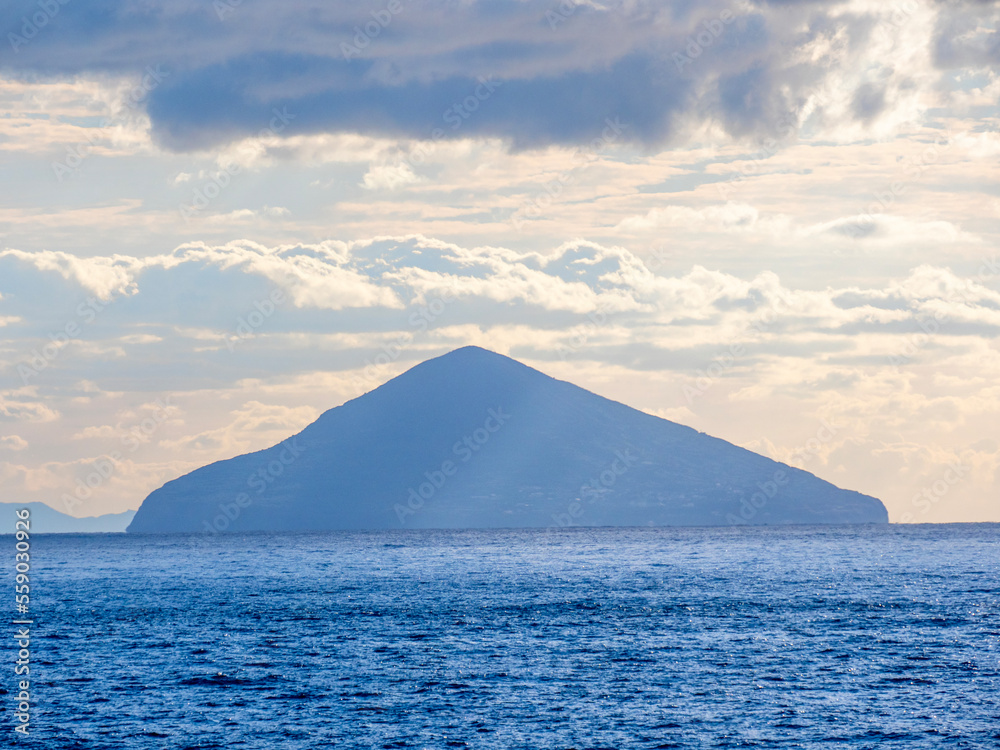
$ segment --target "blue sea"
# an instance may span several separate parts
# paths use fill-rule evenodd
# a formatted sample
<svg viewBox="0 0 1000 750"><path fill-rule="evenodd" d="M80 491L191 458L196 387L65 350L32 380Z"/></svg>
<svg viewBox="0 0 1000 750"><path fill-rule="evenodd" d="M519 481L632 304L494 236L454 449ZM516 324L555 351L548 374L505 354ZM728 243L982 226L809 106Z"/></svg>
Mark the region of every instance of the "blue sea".
<svg viewBox="0 0 1000 750"><path fill-rule="evenodd" d="M984 748L1000 748L1000 524L942 526L524 530L160 536L104 535L45 536L32 539L31 725L27 739L14 734L14 625L8 626L2 745L64 749L153 748Z"/></svg>

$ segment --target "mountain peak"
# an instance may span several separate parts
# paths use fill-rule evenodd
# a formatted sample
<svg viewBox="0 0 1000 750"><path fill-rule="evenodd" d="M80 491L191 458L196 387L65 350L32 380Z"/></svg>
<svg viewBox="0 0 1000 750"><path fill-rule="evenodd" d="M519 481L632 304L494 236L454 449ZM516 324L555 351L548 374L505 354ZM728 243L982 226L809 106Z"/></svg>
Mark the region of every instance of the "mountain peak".
<svg viewBox="0 0 1000 750"><path fill-rule="evenodd" d="M435 363L449 367L477 367L490 368L509 366L527 369L533 369L512 358L484 348L470 345L456 349L434 358L430 359L411 369L412 370Z"/></svg>
<svg viewBox="0 0 1000 750"><path fill-rule="evenodd" d="M446 357L465 356L498 357L509 358L487 349L474 345L468 345L453 350L441 356Z"/></svg>
<svg viewBox="0 0 1000 750"><path fill-rule="evenodd" d="M419 364L372 391L327 412L299 434L267 450L212 464L166 484L143 501L129 531L187 531L551 526L556 525L688 525L887 522L887 513L879 500L838 488L816 477L683 426L647 414L550 377L511 358L474 346L466 346Z"/></svg>
<svg viewBox="0 0 1000 750"><path fill-rule="evenodd" d="M427 360L411 369L411 371L428 366L455 368L471 367L482 368L498 368L514 366L519 368L532 369L521 363L507 356L476 346L469 345L456 349L434 358Z"/></svg>

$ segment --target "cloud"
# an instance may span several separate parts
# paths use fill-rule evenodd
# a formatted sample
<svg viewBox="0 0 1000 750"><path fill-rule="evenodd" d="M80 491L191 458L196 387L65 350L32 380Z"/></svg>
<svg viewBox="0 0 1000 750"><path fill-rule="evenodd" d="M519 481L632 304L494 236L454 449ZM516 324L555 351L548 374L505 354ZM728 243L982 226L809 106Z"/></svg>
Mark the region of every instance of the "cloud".
<svg viewBox="0 0 1000 750"><path fill-rule="evenodd" d="M232 413L230 423L223 427L176 439L159 441L158 446L163 449L178 451L197 451L202 457L223 458L241 454L254 447L273 444L299 431L318 417L320 413L314 408L306 406L294 408L265 404L258 401L250 401Z"/></svg>
<svg viewBox="0 0 1000 750"><path fill-rule="evenodd" d="M372 166L364 176L362 186L366 189L370 190L387 189L391 190L399 187L417 182L419 178L414 174L411 167L407 164L389 165Z"/></svg>
<svg viewBox="0 0 1000 750"><path fill-rule="evenodd" d="M58 412L39 400L35 394L35 390L31 388L23 388L16 390L0 391L0 422L8 421L13 422L49 422L55 420L60 416Z"/></svg>
<svg viewBox="0 0 1000 750"><path fill-rule="evenodd" d="M645 216L631 217L620 222L619 227L631 231L647 231L675 226L693 228L698 228L707 226L717 228L723 231L739 231L753 229L758 222L759 216L757 209L750 205L729 201L721 206L711 206L701 209L695 209L684 206L667 206L651 209Z"/></svg>
<svg viewBox="0 0 1000 750"><path fill-rule="evenodd" d="M0 437L0 449L14 451L26 450L29 446L27 441L17 435L12 435L10 436Z"/></svg>
<svg viewBox="0 0 1000 750"><path fill-rule="evenodd" d="M190 463L159 461L138 462L126 457L112 462L107 456L90 456L67 461L53 461L29 465L0 462L0 482L11 495L45 502L60 511L80 517L136 508L143 497L153 489L193 468ZM114 467L110 473L107 467Z"/></svg>
<svg viewBox="0 0 1000 750"><path fill-rule="evenodd" d="M11 257L31 264L40 270L57 272L65 279L73 281L102 300L107 300L116 294L131 294L135 292L134 277L136 262L134 258L116 256L112 257L82 258L60 251L41 251L29 253L14 249L0 251L0 258Z"/></svg>
<svg viewBox="0 0 1000 750"><path fill-rule="evenodd" d="M696 369L728 346L753 344L746 363L797 356L871 357L878 350L883 364L910 347L913 337L933 324L936 334L903 358L908 364L943 346L955 356L1000 331L1000 294L989 286L999 268L994 260L982 265L978 277L963 277L944 267L924 264L880 287L836 285L823 289L796 288L769 270L745 278L699 265L667 275L657 271L657 258L645 259L624 248L576 239L546 251L518 251L497 245L467 246L417 235L270 247L245 240L218 245L188 243L167 254L143 259L119 257L116 261L129 272L123 283L131 292L101 309L99 322L81 324L45 375L87 365L73 377L99 381L114 357L119 376L140 377L141 368L131 355L141 346L144 358L166 358L201 371L200 359L214 351L234 356L212 370L239 375L239 368L309 367L325 352L336 352L340 362L347 352L398 340L411 341L432 331L458 346L477 330L507 331L511 346L545 357L616 357L615 350L626 350L636 368ZM767 222L747 205L729 204L698 210L672 205L638 218L661 227L722 223L737 233ZM44 406L25 392L6 407L8 418L45 418ZM854 375L823 373L811 386L820 390L841 387ZM51 274L47 253L35 264L30 253L19 253L16 260L42 275ZM41 345L19 328L21 361ZM29 303L46 307L54 304L35 294ZM791 227L801 241L815 230ZM85 259L101 270L110 258ZM27 320L34 308L15 308ZM164 311L170 311L172 327L163 324ZM28 305L30 300L10 298L16 304ZM201 297L190 290L212 289ZM39 286L29 274L24 283Z"/></svg>
<svg viewBox="0 0 1000 750"><path fill-rule="evenodd" d="M953 2L946 0L937 0L942 8L932 47L935 64L941 68L950 69L961 67L994 68L1000 63L1000 9L993 0L968 0Z"/></svg>
<svg viewBox="0 0 1000 750"><path fill-rule="evenodd" d="M353 267L344 243L321 243L317 245L266 247L250 241L237 241L218 246L196 243L181 246L172 253L141 258L125 256L79 258L59 251L28 252L17 250L0 251L0 261L10 257L44 272L56 272L102 300L108 300L114 295L133 295L139 290L140 278L156 270L174 270L184 266L211 266L223 272L236 271L265 278L288 292L296 306L335 309L381 305L396 308L401 304L392 292L379 286ZM135 338L126 343L141 343L150 339Z"/></svg>
<svg viewBox="0 0 1000 750"><path fill-rule="evenodd" d="M941 245L949 245L956 242L975 245L981 242L978 237L964 231L959 227L947 221L923 221L917 218L896 216L880 213L867 213L846 217L841 217L828 222L802 229L801 234L807 237L811 235L830 235L836 237L847 237L859 240L894 246L929 242Z"/></svg>
<svg viewBox="0 0 1000 750"><path fill-rule="evenodd" d="M110 425L104 425L100 426L89 426L82 430L72 435L72 440L88 440L114 438L120 436L121 431Z"/></svg>
<svg viewBox="0 0 1000 750"><path fill-rule="evenodd" d="M997 61L996 9L990 4L875 4L861 0L833 4L748 2L738 6L719 0L698 3L619 0L565 6L545 0L500 3L490 0L445 4L430 0L408 0L395 6L304 0L239 4L221 18L211 4L152 0L139 9L121 0L60 5L58 18L23 42L19 20L10 27L16 54L6 54L0 72L7 76L115 76L140 82L158 69L156 84L142 98L158 142L176 150L204 149L244 139L269 128L278 111L292 117L282 137L313 133L354 133L402 138L500 138L516 149L589 143L610 116L629 125L623 139L652 149L684 138L701 123L714 123L735 139L795 131L811 117L814 125L834 130L853 122L876 129L881 121L895 127L929 107L942 80L936 71L989 70ZM34 0L15 0L6 18L19 19L38 9ZM913 49L934 48L934 67L913 57ZM913 93L929 95L923 105Z"/></svg>

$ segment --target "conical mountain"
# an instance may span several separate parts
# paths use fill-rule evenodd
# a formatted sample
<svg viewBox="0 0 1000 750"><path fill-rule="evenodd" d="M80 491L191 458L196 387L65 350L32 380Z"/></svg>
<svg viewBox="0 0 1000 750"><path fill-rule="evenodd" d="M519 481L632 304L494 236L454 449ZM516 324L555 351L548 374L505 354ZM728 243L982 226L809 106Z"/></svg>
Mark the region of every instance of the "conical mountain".
<svg viewBox="0 0 1000 750"><path fill-rule="evenodd" d="M657 418L545 375L510 358L475 347L466 347L418 365L371 392L328 411L299 434L271 448L212 464L164 485L146 498L128 529L133 532L526 527L573 525L597 526L855 523L887 523L887 512L880 500L835 486L809 474L667 420Z"/></svg>

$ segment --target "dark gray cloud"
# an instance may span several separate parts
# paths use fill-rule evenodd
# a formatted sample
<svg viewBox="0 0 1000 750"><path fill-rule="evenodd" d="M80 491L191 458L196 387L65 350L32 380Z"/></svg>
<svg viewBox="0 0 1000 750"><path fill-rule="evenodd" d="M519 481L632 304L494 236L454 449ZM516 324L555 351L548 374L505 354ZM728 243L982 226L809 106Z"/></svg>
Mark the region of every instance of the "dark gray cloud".
<svg viewBox="0 0 1000 750"><path fill-rule="evenodd" d="M672 115L684 107L689 81L652 79L649 60L640 55L627 56L598 71L574 71L555 76L505 80L486 75L469 78L456 75L434 80L414 80L402 85L387 85L369 75L374 65L368 61L347 62L336 59L281 55L254 55L171 78L150 97L148 108L157 138L177 149L205 146L268 127L276 109L291 116L288 132L348 131L430 139L454 136L489 136L509 139L515 147L543 146L553 142L586 143L601 135L608 119L622 121L626 139L652 144L670 132ZM281 81L306 77L335 84L332 88L281 96ZM260 88L273 89L276 94L262 99Z"/></svg>
<svg viewBox="0 0 1000 750"><path fill-rule="evenodd" d="M857 118L864 122L870 121L883 111L886 103L886 93L884 87L871 83L865 83L856 90L852 102L852 108Z"/></svg>
<svg viewBox="0 0 1000 750"><path fill-rule="evenodd" d="M787 131L830 66L795 53L819 38L843 31L853 49L865 47L875 21L872 17L831 11L838 3L763 2L739 13L723 0L658 2L634 0L587 5L555 0L370 0L363 2L300 0L91 0L60 5L58 0L8 0L0 65L0 75L23 78L112 75L141 76L150 66L168 73L144 98L157 140L175 151L205 148L259 132L272 122L275 108L295 117L283 134L344 131L428 139L473 136L500 137L516 148L587 143L602 131L609 117L628 125L621 139L653 148L670 142L686 120L717 120L733 137L758 137ZM944 4L935 54L940 65L988 65L997 60L997 34L967 39L970 17L993 12L992 4L980 3L975 14ZM884 92L873 86L853 93L854 115L863 121L876 117L885 105Z"/></svg>

